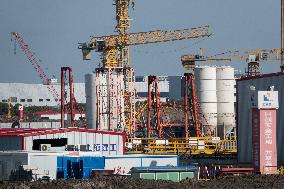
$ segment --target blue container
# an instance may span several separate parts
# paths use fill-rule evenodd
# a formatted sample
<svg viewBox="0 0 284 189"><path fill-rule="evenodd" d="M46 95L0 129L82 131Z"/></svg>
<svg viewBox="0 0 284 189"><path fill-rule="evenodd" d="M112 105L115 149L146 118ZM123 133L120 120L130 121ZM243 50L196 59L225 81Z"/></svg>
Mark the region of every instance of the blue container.
<svg viewBox="0 0 284 189"><path fill-rule="evenodd" d="M104 169L105 165L105 162L104 157L72 157L61 156L57 157L57 178L61 178L68 179L72 178L79 179L88 179L90 178L92 173L92 169Z"/></svg>

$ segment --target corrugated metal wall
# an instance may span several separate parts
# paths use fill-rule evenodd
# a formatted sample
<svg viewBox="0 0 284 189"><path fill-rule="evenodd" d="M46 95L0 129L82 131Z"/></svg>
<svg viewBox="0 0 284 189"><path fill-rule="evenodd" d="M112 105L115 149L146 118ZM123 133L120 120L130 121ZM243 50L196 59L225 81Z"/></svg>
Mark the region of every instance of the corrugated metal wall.
<svg viewBox="0 0 284 189"><path fill-rule="evenodd" d="M277 139L277 143L278 165L284 165L284 104L284 99L282 98L284 95L284 75L269 75L266 77L244 80L237 81L237 100L238 108L237 106L238 116L237 125L238 139L238 158L239 162L252 162L252 138L251 115L250 106L251 102L251 98L253 91L251 91L250 86L254 86L256 91L262 90L263 91L269 90L269 86L274 86L274 90L279 92L279 108L277 111L277 133L276 131Z"/></svg>
<svg viewBox="0 0 284 189"><path fill-rule="evenodd" d="M64 133L46 134L45 134L37 136L33 136L25 137L25 150L32 150L33 142L34 139L42 139L63 138L67 138L68 140L68 145L90 145L90 150L95 152L99 152L102 155L122 155L123 153L123 136L121 135L107 134L96 133L80 132L68 132Z"/></svg>

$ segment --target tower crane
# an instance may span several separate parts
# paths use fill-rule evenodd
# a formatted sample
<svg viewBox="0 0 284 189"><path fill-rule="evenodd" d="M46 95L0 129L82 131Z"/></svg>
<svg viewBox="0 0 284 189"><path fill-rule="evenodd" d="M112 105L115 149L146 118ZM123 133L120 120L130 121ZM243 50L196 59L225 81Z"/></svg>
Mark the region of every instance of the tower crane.
<svg viewBox="0 0 284 189"><path fill-rule="evenodd" d="M262 50L258 49L252 50L230 50L210 56L204 56L202 52L200 55L195 55L189 54L183 55L182 54L181 59L183 66L187 69L194 68L195 64L195 62L246 62L248 63L247 70L247 74L251 76L254 76L260 73L260 68L259 63L262 62L277 61L281 59L281 49L279 48L276 48L272 49L266 49Z"/></svg>
<svg viewBox="0 0 284 189"><path fill-rule="evenodd" d="M84 60L91 60L91 51L102 53L102 59L103 69L111 69L124 68L124 62L122 62L118 53L122 48L133 45L140 45L154 43L168 42L180 40L200 38L203 37L209 37L211 34L209 30L209 26L204 26L202 27L181 30L167 31L161 31L161 30L146 32L132 33L120 35L115 35L96 37L92 37L90 41L85 43L79 43L78 48L82 50ZM128 114L125 115L126 120L125 120L128 131L130 132L131 128L133 128L135 121L135 113L128 110L134 109L132 108L127 109L127 98L135 98L134 93L134 87L130 87L125 96L124 101L118 104L125 104L126 109L125 110Z"/></svg>

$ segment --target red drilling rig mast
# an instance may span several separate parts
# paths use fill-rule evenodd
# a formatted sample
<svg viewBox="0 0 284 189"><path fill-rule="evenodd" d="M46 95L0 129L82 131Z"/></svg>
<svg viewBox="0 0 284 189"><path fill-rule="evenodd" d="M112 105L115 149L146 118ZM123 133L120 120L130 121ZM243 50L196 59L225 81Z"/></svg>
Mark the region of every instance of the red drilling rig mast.
<svg viewBox="0 0 284 189"><path fill-rule="evenodd" d="M47 87L49 91L52 95L55 100L58 104L59 106L59 99L60 99L59 95L56 90L54 86L50 84L49 78L46 75L40 65L41 60L37 57L35 53L29 48L28 44L26 44L23 38L18 32L11 32L11 37L14 37L15 43L15 48L18 41L19 46L26 56L31 64L32 64L34 68L39 75L41 79L43 84ZM16 51L13 52L16 53ZM11 39L12 41L12 38Z"/></svg>

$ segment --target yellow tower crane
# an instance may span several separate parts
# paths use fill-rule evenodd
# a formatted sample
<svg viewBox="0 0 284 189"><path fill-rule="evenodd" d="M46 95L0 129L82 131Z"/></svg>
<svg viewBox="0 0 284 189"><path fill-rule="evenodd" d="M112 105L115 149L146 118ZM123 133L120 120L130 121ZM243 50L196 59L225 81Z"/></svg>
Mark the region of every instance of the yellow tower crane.
<svg viewBox="0 0 284 189"><path fill-rule="evenodd" d="M209 30L209 26L205 26L201 27L170 31L162 31L160 30L147 32L131 33L123 35L113 35L97 37L92 37L90 41L85 43L80 43L78 48L82 50L84 60L91 60L91 51L95 50L97 52L102 53L102 60L103 68L113 69L118 68L124 67L125 64L121 60L119 53L123 48L133 45L140 45L154 43L167 42L180 40L200 38L203 37L209 37L211 34ZM127 111L127 97L131 96L131 98L134 97L134 86L124 93L126 93L124 102L119 104L125 104L127 114L125 115L126 121L126 126L129 133L132 127L133 128L135 121L135 112L131 112Z"/></svg>
<svg viewBox="0 0 284 189"><path fill-rule="evenodd" d="M246 73L251 76L254 76L260 73L260 68L259 63L262 62L276 61L281 59L281 49L279 48L275 48L273 49L269 49L261 50L257 49L253 50L230 50L210 56L204 56L202 52L198 55L187 54L181 56L181 60L184 67L184 68L189 69L193 68L195 66L195 62L244 62L244 61L248 63Z"/></svg>

